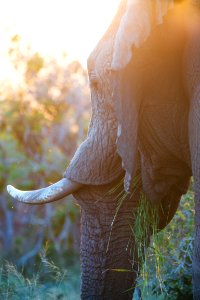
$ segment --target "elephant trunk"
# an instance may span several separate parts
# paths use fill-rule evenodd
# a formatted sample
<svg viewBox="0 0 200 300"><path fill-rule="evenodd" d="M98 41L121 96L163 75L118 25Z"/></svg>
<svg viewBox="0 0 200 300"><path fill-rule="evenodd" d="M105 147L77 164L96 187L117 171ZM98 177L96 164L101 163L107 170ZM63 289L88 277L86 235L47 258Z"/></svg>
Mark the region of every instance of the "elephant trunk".
<svg viewBox="0 0 200 300"><path fill-rule="evenodd" d="M109 184L98 187L92 186L88 186L82 189L75 196L81 206L81 250L82 276L81 299L86 300L86 299L123 300L128 300L133 298L134 286L137 276L137 256L133 258L134 254L134 239L131 227L134 221L134 214L137 204L137 196L133 198L126 196L118 209L118 207L121 197L124 193L122 187L113 193L109 193L109 189L113 189L113 184Z"/></svg>

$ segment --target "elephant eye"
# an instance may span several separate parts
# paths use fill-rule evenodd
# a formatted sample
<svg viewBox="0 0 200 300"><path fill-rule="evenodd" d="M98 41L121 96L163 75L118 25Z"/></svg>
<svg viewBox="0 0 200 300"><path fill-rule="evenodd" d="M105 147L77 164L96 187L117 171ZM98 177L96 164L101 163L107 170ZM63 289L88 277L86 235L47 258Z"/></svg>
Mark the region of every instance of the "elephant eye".
<svg viewBox="0 0 200 300"><path fill-rule="evenodd" d="M89 72L90 83L91 87L97 88L99 83L99 79L96 73L95 72L91 72L90 74Z"/></svg>

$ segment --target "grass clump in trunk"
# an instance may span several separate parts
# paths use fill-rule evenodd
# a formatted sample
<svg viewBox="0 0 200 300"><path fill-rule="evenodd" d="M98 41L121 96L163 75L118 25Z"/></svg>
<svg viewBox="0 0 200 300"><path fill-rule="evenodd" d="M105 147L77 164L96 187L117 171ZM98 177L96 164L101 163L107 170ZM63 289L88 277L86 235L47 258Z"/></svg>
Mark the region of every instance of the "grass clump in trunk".
<svg viewBox="0 0 200 300"><path fill-rule="evenodd" d="M132 231L133 239L135 240L134 257L138 262L139 267L138 269L139 277L137 282L136 289L139 293L139 298L144 299L153 300L157 299L161 300L165 299L176 300L192 300L192 255L193 247L194 215L194 195L191 187L186 195L182 197L179 207L172 221L162 230L158 232L159 213L163 208L158 205L152 204L141 190L141 177L137 176L135 179L134 189L132 194L127 194L123 189L123 179L109 193L114 195L119 189L119 194L116 200L117 204L115 213L111 227L110 235L111 234L113 225L120 209L127 197L138 197L138 206L133 212L133 221L130 225ZM130 272L134 270L112 270L119 272Z"/></svg>

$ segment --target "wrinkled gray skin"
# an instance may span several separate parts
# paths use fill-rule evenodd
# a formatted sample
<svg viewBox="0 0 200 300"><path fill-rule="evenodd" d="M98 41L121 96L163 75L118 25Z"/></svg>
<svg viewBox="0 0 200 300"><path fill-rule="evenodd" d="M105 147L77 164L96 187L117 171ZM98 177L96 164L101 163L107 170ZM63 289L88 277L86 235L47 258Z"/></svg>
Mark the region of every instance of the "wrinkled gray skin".
<svg viewBox="0 0 200 300"><path fill-rule="evenodd" d="M66 178L87 185L75 193L75 197L80 205L82 213L82 229L81 248L82 270L82 299L132 299L135 281L138 273L137 256L137 250L134 246L134 238L129 225L134 223L134 215L141 190L145 192L150 201L155 204L162 203L163 208L160 212L158 228L163 228L172 218L178 205L181 195L187 191L190 176L194 175L196 224L195 231L195 246L193 264L194 299L200 299L200 239L200 203L200 110L200 15L199 8L187 12L188 16L182 22L176 23L172 12L167 16L164 23L157 27L145 43L138 49L133 48L133 58L125 68L117 73L110 70L115 32L123 10L123 4L110 27L91 55L88 62L88 69L91 85L92 119L87 140L80 147L66 172ZM128 160L142 176L142 185L133 196L127 197L119 211L110 235L111 225L117 208L117 196L108 192L124 174L121 162L130 157L133 152L135 161ZM112 269L134 269L133 273L112 272ZM123 130L116 143L117 135L117 130L119 122ZM133 289L126 292L132 285Z"/></svg>
<svg viewBox="0 0 200 300"><path fill-rule="evenodd" d="M191 7L184 16L180 3L176 5L184 18L179 23L175 18L172 11L166 17L163 24L156 27L149 37L139 49L133 48L133 57L127 66L119 71L111 71L111 64L115 34L125 7L126 1L122 1L118 12L112 24L91 55L88 61L88 70L91 87L92 117L88 137L77 151L65 174L66 179L85 185L73 194L81 207L81 246L82 276L81 299L96 300L104 299L109 300L132 299L135 284L138 273L137 251L130 225L134 223L136 210L141 193L144 192L151 203L160 207L158 229L165 227L172 218L178 206L181 195L186 193L191 174L194 178L196 223L195 230L195 245L193 263L193 273L194 299L200 299L200 107L200 4L196 1L191 2ZM119 194L124 192L122 185L112 193L110 191L125 175L121 162L126 169L132 170L131 175L141 174L142 181L135 192L126 197L115 218ZM114 272L113 269L122 269L133 270L133 272ZM117 131L120 124L121 134Z"/></svg>
<svg viewBox="0 0 200 300"><path fill-rule="evenodd" d="M123 8L123 4L107 32L91 55L88 62L88 69L91 84L92 118L88 138L79 149L66 172L66 178L87 185L74 195L82 209L82 229L81 248L82 270L82 299L132 299L133 290L126 292L130 287L134 287L138 269L136 250L134 246L134 237L129 227L130 222L134 223L134 212L138 204L140 191L126 199L120 209L114 224L110 240L110 229L116 210L117 203L116 196L107 192L124 173L121 164L121 160L125 161L133 152L135 161L130 161L142 176L142 184L141 188L153 204L162 203L163 208L157 228L163 228L171 219L175 212L181 196L187 191L190 176L194 175L196 224L195 231L196 237L193 264L194 299L200 299L200 242L199 238L200 232L200 128L200 17L199 8L187 12L187 17L177 24L172 13L167 16L163 24L157 27L141 48L137 49L133 48L133 57L129 64L118 74L110 70L115 30L120 19ZM133 273L118 273L111 270L120 268L125 269L134 269ZM116 144L117 134L117 128L120 122L123 131Z"/></svg>

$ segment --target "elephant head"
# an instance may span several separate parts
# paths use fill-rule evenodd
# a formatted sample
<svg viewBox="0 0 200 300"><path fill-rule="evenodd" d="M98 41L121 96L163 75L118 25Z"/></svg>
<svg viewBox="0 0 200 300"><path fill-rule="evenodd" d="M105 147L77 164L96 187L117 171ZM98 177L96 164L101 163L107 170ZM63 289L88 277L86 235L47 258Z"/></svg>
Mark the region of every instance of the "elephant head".
<svg viewBox="0 0 200 300"><path fill-rule="evenodd" d="M192 173L195 181L196 217L196 237L194 259L194 299L200 299L200 241L199 237L200 215L200 170L198 162L200 154L199 138L200 132L199 112L200 90L200 58L199 1L189 1L168 0L164 1L140 0L127 0L121 2L117 13L109 28L88 59L88 72L90 80L91 92L92 116L87 139L81 145L76 152L62 180L47 188L30 192L20 191L9 185L7 190L15 199L32 204L40 204L57 200L71 193L74 195L81 207L82 223L81 227L82 299L131 299L139 269L134 237L129 224L134 223L135 215L141 193L145 193L152 205L160 205L158 229L165 227L173 217L182 194L186 193ZM133 270L127 273L113 272L114 269ZM141 177L139 184L135 187L135 179Z"/></svg>

